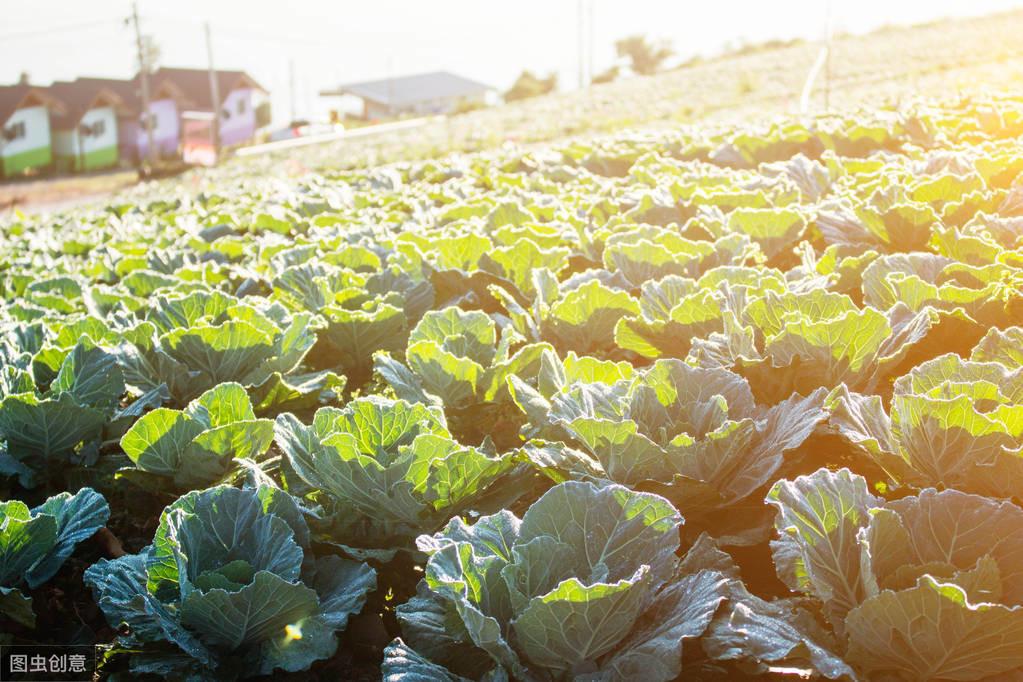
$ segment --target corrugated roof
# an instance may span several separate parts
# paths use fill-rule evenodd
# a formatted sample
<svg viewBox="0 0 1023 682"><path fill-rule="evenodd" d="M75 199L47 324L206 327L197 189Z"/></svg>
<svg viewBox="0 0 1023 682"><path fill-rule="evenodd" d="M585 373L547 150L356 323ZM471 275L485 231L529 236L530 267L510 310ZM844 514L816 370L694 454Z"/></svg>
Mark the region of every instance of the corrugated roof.
<svg viewBox="0 0 1023 682"><path fill-rule="evenodd" d="M86 112L97 106L111 106L120 113L126 112L129 108L118 93L103 83L106 79L80 78L74 81L56 81L47 88L49 93L63 104L65 109L52 117L53 127L64 129L76 126Z"/></svg>
<svg viewBox="0 0 1023 682"><path fill-rule="evenodd" d="M91 87L98 91L105 88L116 94L122 101L124 106L128 108L133 112L139 112L141 108L141 96L139 86L135 80L127 80L92 77L80 77L74 83L80 83L84 87Z"/></svg>
<svg viewBox="0 0 1023 682"><path fill-rule="evenodd" d="M382 104L392 106L404 106L439 98L463 97L492 90L488 85L444 71L428 73L343 85L334 90L322 91L320 95L340 95L349 94Z"/></svg>
<svg viewBox="0 0 1023 682"><path fill-rule="evenodd" d="M48 94L44 88L23 84L17 84L8 86L0 86L0 125L4 124L16 110L35 101L49 106L58 113L63 110L63 106Z"/></svg>
<svg viewBox="0 0 1023 682"><path fill-rule="evenodd" d="M134 116L142 112L141 82L140 76L136 74L134 78L128 80L96 77L83 77L76 79L75 83L79 83L84 87L93 87L97 90L105 89L114 93L121 99L123 111ZM187 99L181 89L173 82L167 79L163 79L158 83L151 77L150 89L151 99L155 100L167 98L178 100L183 102Z"/></svg>
<svg viewBox="0 0 1023 682"><path fill-rule="evenodd" d="M186 100L183 104L190 108L207 111L212 109L209 75L208 70L202 69L172 68L161 67L150 78L151 87L155 90L168 82L181 91ZM224 70L216 70L220 99L225 99L232 90L242 87L250 87L265 92L267 91L244 71Z"/></svg>

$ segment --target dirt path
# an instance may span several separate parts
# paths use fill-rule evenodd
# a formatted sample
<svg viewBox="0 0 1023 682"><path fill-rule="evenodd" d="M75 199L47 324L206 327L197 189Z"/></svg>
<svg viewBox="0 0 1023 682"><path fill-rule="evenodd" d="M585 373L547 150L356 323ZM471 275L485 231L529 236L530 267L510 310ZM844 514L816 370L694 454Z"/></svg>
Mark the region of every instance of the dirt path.
<svg viewBox="0 0 1023 682"><path fill-rule="evenodd" d="M16 209L26 212L39 213L66 209L100 200L114 193L137 183L137 172L133 169L117 169L113 170L76 176L22 180L0 183L0 216Z"/></svg>

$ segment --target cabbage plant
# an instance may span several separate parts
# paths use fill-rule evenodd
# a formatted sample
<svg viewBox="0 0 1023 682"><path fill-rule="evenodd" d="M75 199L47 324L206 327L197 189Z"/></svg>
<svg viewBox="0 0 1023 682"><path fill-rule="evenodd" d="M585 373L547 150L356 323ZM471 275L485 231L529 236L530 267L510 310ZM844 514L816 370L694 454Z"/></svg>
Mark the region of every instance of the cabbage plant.
<svg viewBox="0 0 1023 682"><path fill-rule="evenodd" d="M945 486L998 497L1017 496L1023 472L1023 368L1009 369L1000 363L965 360L955 354L947 354L920 365L895 382L890 410L886 411L880 397L853 393L844 386L837 387L829 397L831 427L860 452L874 459L895 481L918 486Z"/></svg>
<svg viewBox="0 0 1023 682"><path fill-rule="evenodd" d="M471 524L455 517L442 532L418 538L419 549L430 555L418 595L397 609L403 637L385 651L384 678L449 679L493 679L546 680L579 678L669 680L679 675L687 642L701 635L725 597L728 580L720 571L681 563L676 555L682 518L665 498L615 485L601 486L572 480L555 486L530 506L521 519L508 511L480 518Z"/></svg>
<svg viewBox="0 0 1023 682"><path fill-rule="evenodd" d="M567 476L590 470L590 477L605 477L620 484L651 489L670 498L686 513L697 517L743 500L769 481L784 463L785 453L800 446L825 418L823 388L806 397L796 395L770 408L758 407L746 379L725 369L694 368L678 360L659 360L647 369L622 379L611 363L593 365L588 378L580 381L579 360L562 363L552 354L547 354L536 389L514 376L511 381L516 397L535 427L527 435L559 440L582 450L562 449L558 456L560 468ZM523 448L543 470L551 467L550 447Z"/></svg>
<svg viewBox="0 0 1023 682"><path fill-rule="evenodd" d="M543 267L534 271L532 279L536 294L526 306L509 293L496 286L490 288L508 313L516 331L528 340L534 342L547 341L561 352L598 355L608 353L614 349L613 338L615 326L622 317L639 315L641 311L639 303L629 292L631 285L622 275L604 270L593 270L578 274L559 282L553 273Z"/></svg>
<svg viewBox="0 0 1023 682"><path fill-rule="evenodd" d="M1016 367L1023 366L1023 327L1015 326L1004 329L992 328L975 347L971 354L971 360L982 362L998 362L1010 369Z"/></svg>
<svg viewBox="0 0 1023 682"><path fill-rule="evenodd" d="M1023 276L1019 269L1000 263L973 264L968 256L961 261L934 253L911 253L884 256L873 261L863 272L863 291L865 303L885 310L901 301L917 312L926 306L949 311L961 309L985 328L1005 325L1019 319L1023 309Z"/></svg>
<svg viewBox="0 0 1023 682"><path fill-rule="evenodd" d="M1023 510L1012 503L957 491L926 489L913 496L887 502L869 493L865 479L845 469L835 472L822 469L811 475L777 482L766 499L776 509L777 539L771 543L778 575L792 590L808 596L812 612L772 608L772 604L737 601L729 607L731 628L714 630L707 639L711 651L730 650L737 659L785 666L798 659L807 660L816 671L831 678L860 676L864 679L933 680L1011 679L1023 672L1023 576L1019 559L1023 550Z"/></svg>
<svg viewBox="0 0 1023 682"><path fill-rule="evenodd" d="M482 311L464 311L454 306L427 312L409 335L405 358L407 367L386 356L378 356L377 369L400 397L412 401L427 402L434 395L447 410L459 410L507 397L505 378L512 373L528 374L538 368L540 353L552 347L545 343L519 344L520 339L509 325L499 331L493 319Z"/></svg>
<svg viewBox="0 0 1023 682"><path fill-rule="evenodd" d="M648 280L642 284L640 300L641 314L621 318L615 328L615 341L619 347L650 359L665 357L686 358L694 344L707 346L704 340L712 335L719 337L739 325L733 312L745 310L746 301L761 297L768 291L784 295L791 285L780 270L739 266L720 266L707 271L697 280L671 275L658 280ZM726 347L722 350L731 351L731 355L716 364L728 367L743 350ZM752 343L747 343L747 351L752 350Z"/></svg>
<svg viewBox="0 0 1023 682"><path fill-rule="evenodd" d="M276 423L277 442L286 456L288 488L320 507L320 520L314 528L322 539L337 543L351 555L389 560L400 550L411 550L418 534L435 531L454 515L486 504L499 508L522 494L526 489L505 478L523 470L514 451L498 455L488 443L478 447L464 446L452 438L439 407L372 396L353 400L343 409L325 407L317 411L308 427L290 413L278 416Z"/></svg>
<svg viewBox="0 0 1023 682"><path fill-rule="evenodd" d="M650 280L643 283L640 301L641 314L623 317L617 322L614 332L616 344L623 349L633 351L644 358L674 357L685 358L689 351L692 339L723 331L722 301L712 290L700 288L696 281L675 275L670 275L658 280Z"/></svg>
<svg viewBox="0 0 1023 682"><path fill-rule="evenodd" d="M268 451L273 439L274 420L256 418L249 396L241 385L236 383L224 383L203 393L182 410L158 408L147 413L137 420L121 439L121 447L142 476L134 475L136 479L158 477L164 481L169 478L177 489L193 489L209 486L231 471L237 459L255 460Z"/></svg>
<svg viewBox="0 0 1023 682"><path fill-rule="evenodd" d="M98 447L105 426L114 416L126 387L114 355L95 345L87 336L69 351L56 351L57 372L49 383L41 385L32 371L13 364L0 368L0 435L0 474L17 475L23 487L32 487L56 475L67 466L92 464L98 456Z"/></svg>
<svg viewBox="0 0 1023 682"><path fill-rule="evenodd" d="M935 357L950 346L970 348L981 336L977 323L961 310L941 311L927 305L917 312L901 302L885 309L857 306L849 296L815 288L809 291L779 293L769 290L738 308L730 307L722 333L711 333L707 338L694 341L691 359L702 366L731 367L748 379L759 401L773 403L786 399L794 392L805 395L821 387L831 388L842 383L857 391L882 393L888 388L891 378L900 375L913 366Z"/></svg>
<svg viewBox="0 0 1023 682"><path fill-rule="evenodd" d="M915 202L903 196L892 196L891 191L877 190L864 203L854 209L846 200L829 203L819 216L817 222L825 242L830 245L850 246L887 252L919 252L925 250L931 237L932 229L940 224L940 217L931 206L920 202Z"/></svg>
<svg viewBox="0 0 1023 682"><path fill-rule="evenodd" d="M265 406L267 410L279 407L283 397L295 392L296 384L304 384L312 392L311 399L314 405L320 388L306 376L298 373L300 364L317 339L316 331L322 324L320 318L306 312L291 314L279 303L259 308L223 293L199 290L172 296L157 296L144 321L125 331L118 358L129 386L140 391L147 391L165 385L166 399L180 406L222 382L236 382L269 400ZM321 383L331 379L327 374L322 374Z"/></svg>
<svg viewBox="0 0 1023 682"><path fill-rule="evenodd" d="M316 361L331 367L339 367L358 384L370 375L373 363L373 353L382 350L396 352L404 348L410 325L433 305L433 286L396 266L368 275L340 267L328 261L337 256L335 252L284 268L273 280L274 294L293 310L300 312L307 311L322 316L326 324L319 337L320 350L314 349L311 354ZM368 265L379 265L379 257L369 252L365 253L372 261Z"/></svg>
<svg viewBox="0 0 1023 682"><path fill-rule="evenodd" d="M105 524L110 514L109 507L103 496L89 488L84 488L75 494L64 493L48 498L43 504L31 509L19 500L0 501L0 614L29 627L34 627L35 619L31 598L22 591L22 586L34 589L50 580L72 554L77 544L89 538Z"/></svg>
<svg viewBox="0 0 1023 682"><path fill-rule="evenodd" d="M606 238L602 255L604 267L609 271L619 273L631 284L638 286L644 282L671 275L696 277L713 267L721 265L742 265L754 252L749 238L738 233L724 234L715 241L694 241L681 236L677 230L657 227L652 225L622 225Z"/></svg>
<svg viewBox="0 0 1023 682"><path fill-rule="evenodd" d="M180 678L232 678L271 674L274 670L303 671L316 661L331 657L337 648L336 634L344 630L350 616L360 611L369 592L375 588L375 572L367 565L333 556L315 556L311 551L309 530L296 500L277 488L238 489L220 486L186 494L163 510L152 544L137 553L95 563L83 576L109 623L120 630L116 650L129 654L131 673Z"/></svg>

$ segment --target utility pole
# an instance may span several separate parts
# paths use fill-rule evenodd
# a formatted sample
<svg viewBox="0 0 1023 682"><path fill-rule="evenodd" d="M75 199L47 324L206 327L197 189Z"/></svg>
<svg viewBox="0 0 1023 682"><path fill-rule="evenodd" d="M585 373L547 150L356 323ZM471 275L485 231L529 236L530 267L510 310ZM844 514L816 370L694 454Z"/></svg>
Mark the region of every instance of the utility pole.
<svg viewBox="0 0 1023 682"><path fill-rule="evenodd" d="M388 106L387 116L390 118L398 118L398 113L394 101L394 57L389 55L387 63L388 76L387 97L388 101L387 108Z"/></svg>
<svg viewBox="0 0 1023 682"><path fill-rule="evenodd" d="M584 23L585 17L584 10L585 0L577 0L577 37L578 43L577 48L578 70L578 87L581 91L585 86L584 66L585 40L585 28Z"/></svg>
<svg viewBox="0 0 1023 682"><path fill-rule="evenodd" d="M578 86L581 90L586 87L593 81L593 52L595 40L594 29L594 0L577 0L577 34Z"/></svg>
<svg viewBox="0 0 1023 682"><path fill-rule="evenodd" d="M155 163L155 155L156 151L152 127L152 115L150 110L149 65L147 56L144 49L136 1L132 1L132 15L131 20L134 26L138 61L143 109L143 125L146 133L147 143L146 159L143 163L143 175L148 176L151 168Z"/></svg>
<svg viewBox="0 0 1023 682"><path fill-rule="evenodd" d="M210 25L208 21L205 24L205 33L207 50L210 90L213 113L213 142L216 159L219 161L221 143L220 134L221 102L220 97L218 80L214 65L211 34Z"/></svg>
<svg viewBox="0 0 1023 682"><path fill-rule="evenodd" d="M294 124L294 122L298 120L296 108L296 93L295 70L294 59L289 59L289 92L290 114L290 123Z"/></svg>
<svg viewBox="0 0 1023 682"><path fill-rule="evenodd" d="M589 38L587 54L587 83L592 82L594 74L593 62L594 58L595 32L594 10L595 0L588 0L588 8Z"/></svg>
<svg viewBox="0 0 1023 682"><path fill-rule="evenodd" d="M833 4L832 0L827 0L826 11L826 51L824 96L825 112L830 114L831 69L831 64L833 48L833 22Z"/></svg>

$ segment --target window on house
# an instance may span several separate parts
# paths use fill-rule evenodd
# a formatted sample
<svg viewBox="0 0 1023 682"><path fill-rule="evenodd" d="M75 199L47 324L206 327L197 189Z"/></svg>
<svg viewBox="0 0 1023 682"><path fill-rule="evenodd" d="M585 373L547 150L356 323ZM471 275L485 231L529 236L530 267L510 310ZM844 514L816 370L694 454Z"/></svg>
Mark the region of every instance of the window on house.
<svg viewBox="0 0 1023 682"><path fill-rule="evenodd" d="M97 120L91 124L82 124L79 129L82 136L89 137L91 136L96 137L102 136L105 131L105 121L101 120Z"/></svg>
<svg viewBox="0 0 1023 682"><path fill-rule="evenodd" d="M244 114L246 110L247 103L245 99L239 99L237 106L237 113L240 115Z"/></svg>
<svg viewBox="0 0 1023 682"><path fill-rule="evenodd" d="M231 111L225 107L221 111L221 116L222 120L227 120L231 118Z"/></svg>
<svg viewBox="0 0 1023 682"><path fill-rule="evenodd" d="M12 142L19 139L23 139L26 135L26 129L25 122L21 121L13 124L3 130L3 139L8 142Z"/></svg>

